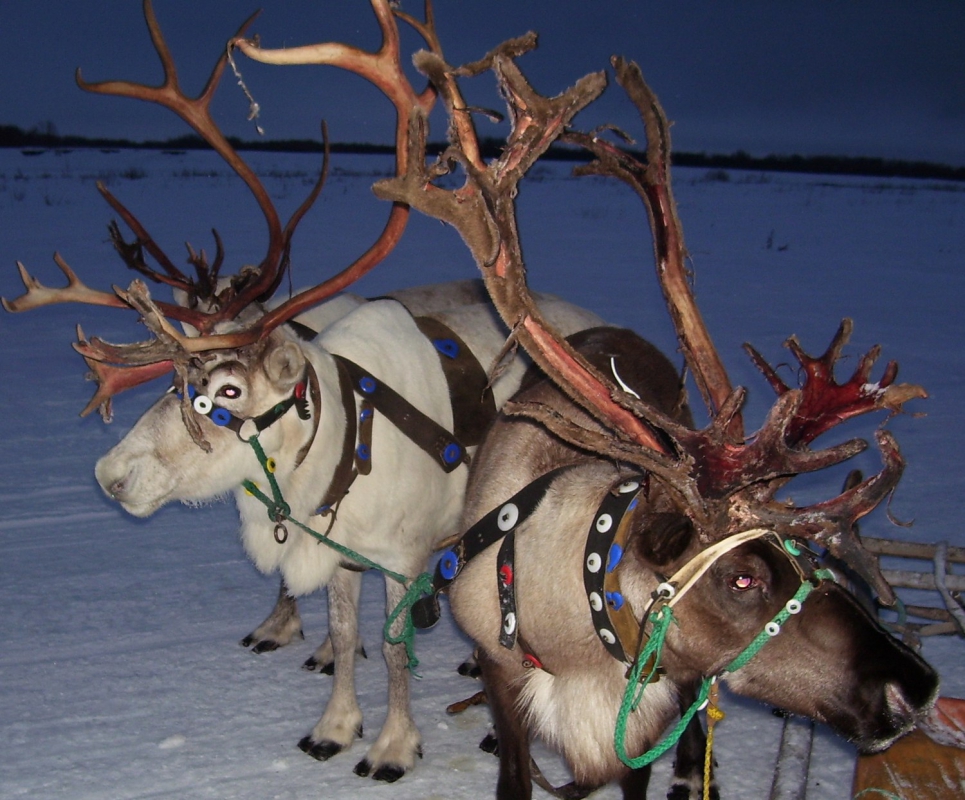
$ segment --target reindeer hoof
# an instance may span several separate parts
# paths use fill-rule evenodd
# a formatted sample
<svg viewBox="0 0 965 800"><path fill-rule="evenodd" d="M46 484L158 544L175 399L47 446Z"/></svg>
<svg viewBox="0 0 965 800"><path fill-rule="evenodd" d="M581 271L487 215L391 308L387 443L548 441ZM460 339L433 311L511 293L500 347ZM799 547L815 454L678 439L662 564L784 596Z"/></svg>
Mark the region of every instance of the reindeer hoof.
<svg viewBox="0 0 965 800"><path fill-rule="evenodd" d="M479 678L481 677L481 671L477 663L472 658L460 664L457 670L458 674L466 677Z"/></svg>
<svg viewBox="0 0 965 800"><path fill-rule="evenodd" d="M394 765L385 765L372 772L372 763L367 759L363 759L354 767L354 773L361 777L367 777L371 776L374 780L390 783L395 782L405 774L406 770L402 767Z"/></svg>
<svg viewBox="0 0 965 800"><path fill-rule="evenodd" d="M331 740L326 740L319 742L313 742L310 736L305 736L299 741L298 746L305 753L319 761L326 761L343 750L343 746Z"/></svg>
<svg viewBox="0 0 965 800"><path fill-rule="evenodd" d="M253 647L251 648L251 652L257 654L261 654L277 650L281 645L277 642L270 640L264 640L259 642Z"/></svg>
<svg viewBox="0 0 965 800"><path fill-rule="evenodd" d="M497 738L494 733L488 733L479 744L479 749L484 751L493 755L498 755L499 747Z"/></svg>
<svg viewBox="0 0 965 800"><path fill-rule="evenodd" d="M308 671L318 671L320 674L333 675L335 671L334 662L321 663L313 657L310 657L303 663L302 668Z"/></svg>

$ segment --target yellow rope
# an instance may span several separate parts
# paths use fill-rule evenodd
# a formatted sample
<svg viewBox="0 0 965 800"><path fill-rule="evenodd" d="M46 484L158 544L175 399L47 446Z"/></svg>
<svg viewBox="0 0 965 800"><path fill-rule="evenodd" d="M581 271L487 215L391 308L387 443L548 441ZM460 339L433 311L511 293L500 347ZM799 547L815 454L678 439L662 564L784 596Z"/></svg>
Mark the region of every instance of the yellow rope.
<svg viewBox="0 0 965 800"><path fill-rule="evenodd" d="M718 707L718 685L715 680L710 687L707 710L707 731L703 780L703 800L710 800L711 793L714 729L716 724L725 718L725 713Z"/></svg>

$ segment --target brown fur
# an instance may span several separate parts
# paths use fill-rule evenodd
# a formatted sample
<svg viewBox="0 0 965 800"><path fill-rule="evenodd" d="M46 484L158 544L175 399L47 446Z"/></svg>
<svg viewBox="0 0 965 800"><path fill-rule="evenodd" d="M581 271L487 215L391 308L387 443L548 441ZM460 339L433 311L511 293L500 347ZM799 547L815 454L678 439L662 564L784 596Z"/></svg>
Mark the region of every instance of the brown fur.
<svg viewBox="0 0 965 800"><path fill-rule="evenodd" d="M537 734L563 753L578 784L589 787L620 780L628 797L646 793L646 774L632 775L614 754L613 730L625 683L625 666L606 653L593 630L582 581L583 548L587 529L604 494L627 469L571 448L531 421L500 416L475 458L463 521L465 528L538 476L562 464L576 465L555 479L542 504L517 531L515 573L519 635L546 670L525 668L519 646L513 652L500 646L494 547L469 562L450 590L451 604L456 620L476 642L500 744L499 798L530 798L528 739ZM827 723L865 749L882 748L914 724L916 714L931 704L937 690L937 675L919 657L889 636L839 586L822 583L782 631L745 667L728 677L734 690ZM756 540L722 556L674 611L680 625L671 627L662 663L668 675L646 690L644 701L628 722L627 749L633 755L649 749L677 713L677 691L726 667L801 586L790 561L766 540ZM669 575L702 548L689 522L658 481L652 480L644 505L635 516L626 555L618 568L623 592L639 617L659 579L656 574ZM610 329L589 335L579 346L594 365L609 372L609 356L616 351L619 376L649 402L681 419L687 419L678 375L663 355L631 333ZM516 399L544 402L585 424L593 424L548 382L530 384ZM740 590L744 578L752 581L752 589Z"/></svg>

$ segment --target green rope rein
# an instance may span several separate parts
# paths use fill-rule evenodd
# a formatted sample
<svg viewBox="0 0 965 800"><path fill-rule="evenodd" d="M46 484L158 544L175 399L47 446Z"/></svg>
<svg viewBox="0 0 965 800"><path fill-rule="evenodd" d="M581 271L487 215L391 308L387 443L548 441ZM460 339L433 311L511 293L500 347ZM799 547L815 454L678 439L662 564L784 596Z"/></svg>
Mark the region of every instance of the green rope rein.
<svg viewBox="0 0 965 800"><path fill-rule="evenodd" d="M634 770L650 764L670 749L674 747L693 717L705 705L712 683L723 673L736 671L750 662L773 636L768 630L774 625L783 626L791 615L788 605L794 600L801 605L815 587L810 580L804 580L794 596L738 655L719 674L703 679L697 698L667 735L651 749L636 757L631 757L627 754L625 740L629 715L639 707L645 690L657 672L664 643L670 625L677 622L670 607L666 605L651 613L649 619L653 626L653 630L643 650L637 658L630 673L614 730L614 744L617 755L623 763ZM833 575L829 570L819 569L814 572L814 578L833 580ZM645 677L641 673L653 655L653 668Z"/></svg>
<svg viewBox="0 0 965 800"><path fill-rule="evenodd" d="M267 457L256 435L247 440L252 447L270 484L273 497L268 497L253 481L245 480L243 486L246 492L265 504L269 518L278 525L284 519L346 558L368 569L373 569L406 587L405 595L388 616L383 628L384 640L390 644L404 644L407 655L407 667L416 678L421 677L414 671L419 664L414 645L416 630L409 611L418 599L432 591L432 575L426 572L413 579L388 569L313 529L291 516L290 508L284 499L274 474L274 461ZM402 629L398 635L391 634L391 627L405 613Z"/></svg>

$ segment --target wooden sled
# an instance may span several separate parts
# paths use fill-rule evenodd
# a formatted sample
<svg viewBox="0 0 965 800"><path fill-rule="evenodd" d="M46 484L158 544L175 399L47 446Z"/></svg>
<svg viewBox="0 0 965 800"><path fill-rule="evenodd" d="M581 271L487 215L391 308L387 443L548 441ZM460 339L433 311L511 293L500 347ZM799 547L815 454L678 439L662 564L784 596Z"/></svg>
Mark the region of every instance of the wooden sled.
<svg viewBox="0 0 965 800"><path fill-rule="evenodd" d="M965 700L953 698L939 698L935 708L919 728L899 740L883 753L857 757L851 798L866 800L962 800L965 796Z"/></svg>

